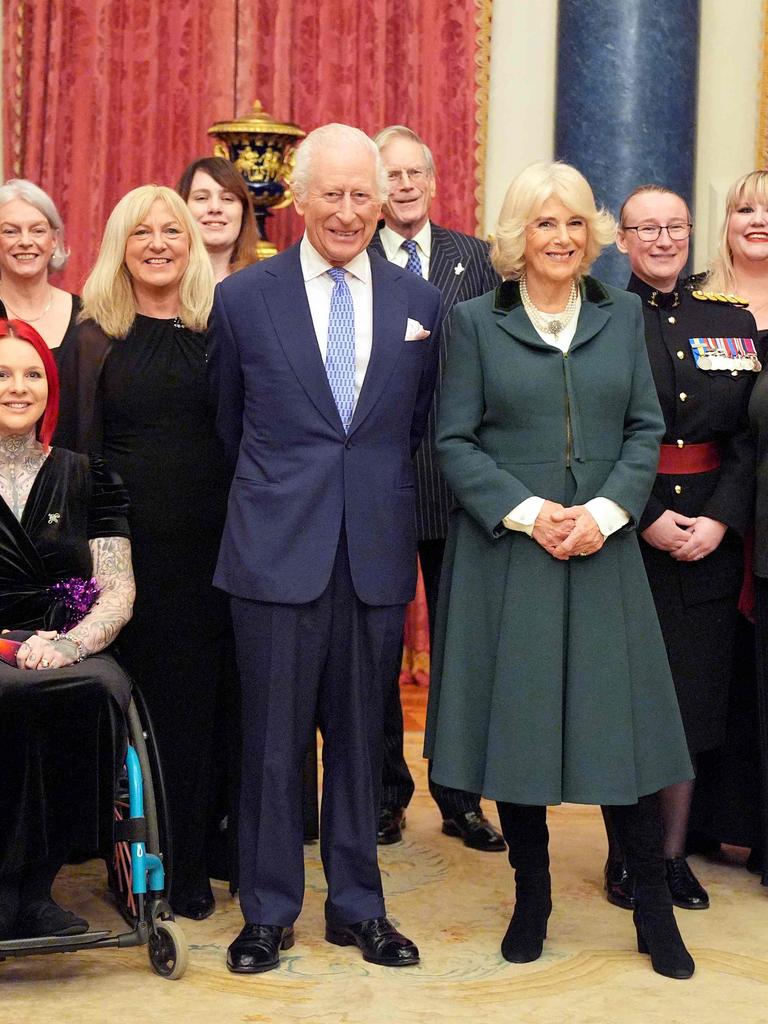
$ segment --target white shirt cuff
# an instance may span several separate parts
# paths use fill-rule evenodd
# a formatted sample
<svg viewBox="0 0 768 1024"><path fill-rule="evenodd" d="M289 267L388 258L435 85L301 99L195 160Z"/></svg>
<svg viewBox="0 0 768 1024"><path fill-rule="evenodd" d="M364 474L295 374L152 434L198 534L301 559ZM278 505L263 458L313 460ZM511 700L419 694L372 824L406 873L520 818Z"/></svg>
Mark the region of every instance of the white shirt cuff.
<svg viewBox="0 0 768 1024"><path fill-rule="evenodd" d="M602 534L606 538L620 529L629 522L630 516L624 509L611 499L599 496L587 501L584 506L591 514L595 520Z"/></svg>
<svg viewBox="0 0 768 1024"><path fill-rule="evenodd" d="M545 500L546 499L535 496L531 496L516 506L502 521L503 525L509 530L526 533L530 537L534 526Z"/></svg>

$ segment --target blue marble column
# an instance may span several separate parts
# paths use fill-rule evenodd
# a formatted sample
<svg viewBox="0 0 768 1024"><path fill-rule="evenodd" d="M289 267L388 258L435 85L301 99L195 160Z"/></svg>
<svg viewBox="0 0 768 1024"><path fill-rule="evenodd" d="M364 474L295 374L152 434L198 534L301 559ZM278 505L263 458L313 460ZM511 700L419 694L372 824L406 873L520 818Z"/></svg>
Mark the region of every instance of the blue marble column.
<svg viewBox="0 0 768 1024"><path fill-rule="evenodd" d="M559 0L558 61L555 148L557 158L573 164L589 179L599 203L617 215L624 198L638 185L651 182L662 184L682 194L691 205L693 188L700 13L698 0ZM594 274L611 283L624 287L629 275L626 258L611 248L594 264Z"/></svg>

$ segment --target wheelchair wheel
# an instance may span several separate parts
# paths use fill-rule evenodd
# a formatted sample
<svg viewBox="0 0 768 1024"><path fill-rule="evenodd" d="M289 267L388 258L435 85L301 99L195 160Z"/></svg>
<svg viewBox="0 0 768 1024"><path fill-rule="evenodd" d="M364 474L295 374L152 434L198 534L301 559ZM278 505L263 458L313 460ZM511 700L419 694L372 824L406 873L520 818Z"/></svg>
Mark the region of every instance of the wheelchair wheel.
<svg viewBox="0 0 768 1024"><path fill-rule="evenodd" d="M186 972L189 957L187 940L182 928L173 920L158 920L155 925L156 931L149 936L148 949L150 963L155 973L168 980L178 980Z"/></svg>

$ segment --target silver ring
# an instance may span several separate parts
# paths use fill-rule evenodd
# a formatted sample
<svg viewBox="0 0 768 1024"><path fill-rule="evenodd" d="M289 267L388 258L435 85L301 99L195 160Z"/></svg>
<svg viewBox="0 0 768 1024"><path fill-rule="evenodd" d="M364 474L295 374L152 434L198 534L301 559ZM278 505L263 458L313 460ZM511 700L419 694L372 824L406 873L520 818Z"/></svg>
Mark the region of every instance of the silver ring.
<svg viewBox="0 0 768 1024"><path fill-rule="evenodd" d="M50 663L48 659L41 659L40 663L43 668L47 668L50 667Z"/></svg>

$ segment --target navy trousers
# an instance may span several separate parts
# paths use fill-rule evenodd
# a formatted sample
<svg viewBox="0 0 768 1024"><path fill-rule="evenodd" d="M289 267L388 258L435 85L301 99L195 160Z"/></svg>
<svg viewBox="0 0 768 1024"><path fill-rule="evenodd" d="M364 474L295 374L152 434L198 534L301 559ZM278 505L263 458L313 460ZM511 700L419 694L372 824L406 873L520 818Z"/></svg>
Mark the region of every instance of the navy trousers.
<svg viewBox="0 0 768 1024"><path fill-rule="evenodd" d="M321 855L328 885L325 917L337 924L350 924L385 914L376 843L381 767L383 700L385 685L402 636L405 606L368 606L357 598L350 575L345 534L343 528L329 585L319 598L307 604L285 605L232 598L232 613L241 681L243 749L239 833L241 910L247 923L288 926L300 915L304 891L302 799L302 769L308 745L317 725L323 736L323 784L320 829Z"/></svg>

